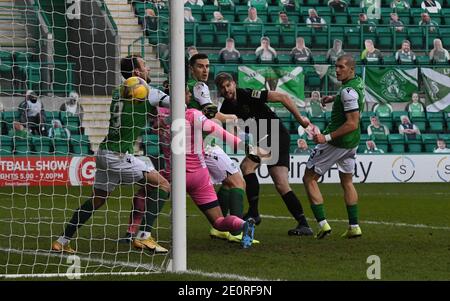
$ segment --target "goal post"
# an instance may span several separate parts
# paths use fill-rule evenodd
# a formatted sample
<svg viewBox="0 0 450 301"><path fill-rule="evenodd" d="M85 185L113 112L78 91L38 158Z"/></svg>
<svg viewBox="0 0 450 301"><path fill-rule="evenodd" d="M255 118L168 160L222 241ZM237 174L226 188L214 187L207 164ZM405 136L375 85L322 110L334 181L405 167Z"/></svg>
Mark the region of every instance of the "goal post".
<svg viewBox="0 0 450 301"><path fill-rule="evenodd" d="M0 32L10 31L8 35L0 35L0 101L4 110L0 114L1 129L0 142L0 278L34 278L65 277L72 279L86 276L141 275L168 271L181 272L187 269L185 164L184 93L185 87L183 1L167 0L160 16L168 24L168 28L156 28L154 38L145 35L141 5L137 1L117 0L72 1L49 0L12 0L0 2ZM171 135L181 137L181 143L171 147L172 178L170 198L153 223L151 235L159 244L169 250L166 255L135 249L132 244L124 244L121 240L129 229L129 219L134 197L142 186L136 185L118 185L105 203L78 229L70 243L76 254L52 252L52 243L60 237L76 211L80 216L86 211L83 206L91 198L96 168L96 158L99 146L109 130L113 96L122 79L119 59L134 53L140 54L150 68L153 88L162 89L162 83L167 77L170 83L172 130ZM149 120L135 145L136 157L145 162L152 162L157 169L162 167L163 155L159 147L164 144L159 139L154 120ZM18 107L29 95L34 95L43 106L46 120L38 124L47 132L30 132L28 119L22 120ZM72 92L77 92L83 112L61 112L62 105L74 98ZM168 38L170 57L160 58L160 43L163 36ZM67 136L58 137L49 135L50 129L55 133ZM55 130L54 121L61 124L61 130ZM161 64L169 67L164 75ZM147 208L145 204L143 209L135 209L142 214Z"/></svg>

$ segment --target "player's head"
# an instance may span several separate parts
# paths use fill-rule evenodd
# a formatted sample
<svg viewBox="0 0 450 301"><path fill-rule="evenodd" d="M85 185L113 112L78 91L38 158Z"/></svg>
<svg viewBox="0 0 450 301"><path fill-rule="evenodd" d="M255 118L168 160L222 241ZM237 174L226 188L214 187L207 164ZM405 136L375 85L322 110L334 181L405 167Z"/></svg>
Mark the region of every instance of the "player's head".
<svg viewBox="0 0 450 301"><path fill-rule="evenodd" d="M149 74L149 68L146 67L146 65L145 61L141 56L136 54L131 54L133 55L129 55L126 57L121 59L121 73L124 78L127 79L133 76L135 76L139 77L143 79L148 83L152 82L151 81Z"/></svg>
<svg viewBox="0 0 450 301"><path fill-rule="evenodd" d="M72 105L76 103L79 99L79 96L77 92L73 91L71 93L70 91L69 98L69 103Z"/></svg>
<svg viewBox="0 0 450 301"><path fill-rule="evenodd" d="M336 68L336 75L338 80L342 82L345 82L355 77L355 63L354 59L351 55L347 54L344 54L338 58L335 64Z"/></svg>
<svg viewBox="0 0 450 301"><path fill-rule="evenodd" d="M209 60L207 55L203 53L199 53L194 55L190 58L189 63L193 78L199 81L206 82L207 82L209 73Z"/></svg>
<svg viewBox="0 0 450 301"><path fill-rule="evenodd" d="M222 72L217 75L215 79L215 83L220 95L226 99L231 100L235 100L236 98L236 83L233 78L229 73Z"/></svg>

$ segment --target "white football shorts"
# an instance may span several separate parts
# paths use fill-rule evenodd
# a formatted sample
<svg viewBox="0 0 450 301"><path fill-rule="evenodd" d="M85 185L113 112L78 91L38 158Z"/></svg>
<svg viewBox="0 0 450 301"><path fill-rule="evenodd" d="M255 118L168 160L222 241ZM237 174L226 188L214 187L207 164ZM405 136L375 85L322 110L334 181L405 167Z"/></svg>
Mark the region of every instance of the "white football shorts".
<svg viewBox="0 0 450 301"><path fill-rule="evenodd" d="M339 148L327 143L323 144L319 144L315 147L311 153L306 166L309 170L310 169L314 168L314 172L319 175L324 175L335 163L337 166L339 171L343 173L353 173L354 171L356 159L356 151L358 147L351 149Z"/></svg>
<svg viewBox="0 0 450 301"><path fill-rule="evenodd" d="M214 185L222 183L228 176L239 172L239 168L237 163L230 158L220 147L216 145L217 146L205 146L205 162L211 177L211 180Z"/></svg>
<svg viewBox="0 0 450 301"><path fill-rule="evenodd" d="M140 181L144 178L144 172L151 172L156 170L150 160L146 160L145 162L131 154L122 154L103 149L99 149L96 158L96 171L94 183L94 188L108 192L112 192L120 184L134 184Z"/></svg>

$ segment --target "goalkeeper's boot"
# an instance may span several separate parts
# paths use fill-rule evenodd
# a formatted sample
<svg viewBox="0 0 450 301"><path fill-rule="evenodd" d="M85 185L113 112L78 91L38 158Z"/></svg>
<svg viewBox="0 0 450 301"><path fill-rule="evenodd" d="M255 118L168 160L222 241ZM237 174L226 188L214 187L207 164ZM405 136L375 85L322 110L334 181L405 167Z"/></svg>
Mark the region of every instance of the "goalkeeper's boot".
<svg viewBox="0 0 450 301"><path fill-rule="evenodd" d="M127 232L124 236L124 237L121 238L117 241L121 244L131 244L133 241L135 237L135 235L131 233Z"/></svg>
<svg viewBox="0 0 450 301"><path fill-rule="evenodd" d="M228 238L230 234L229 232L223 232L218 230L214 228L211 228L210 231L210 237L213 239L217 239L228 240Z"/></svg>
<svg viewBox="0 0 450 301"><path fill-rule="evenodd" d="M289 236L311 236L313 235L313 231L309 226L301 224L298 224L296 228L292 229L289 230L288 233Z"/></svg>
<svg viewBox="0 0 450 301"><path fill-rule="evenodd" d="M63 253L65 252L70 254L74 254L75 252L75 250L70 247L69 243L63 245L57 241L55 241L52 243L51 250L54 252Z"/></svg>
<svg viewBox="0 0 450 301"><path fill-rule="evenodd" d="M320 229L318 233L316 234L315 238L320 239L321 239L330 234L331 232L331 228L328 223L325 223Z"/></svg>
<svg viewBox="0 0 450 301"><path fill-rule="evenodd" d="M250 248L253 242L255 226L255 221L253 218L249 218L244 222L242 236L241 244L242 248L247 249L245 248Z"/></svg>
<svg viewBox="0 0 450 301"><path fill-rule="evenodd" d="M136 249L149 250L154 253L157 254L163 254L168 252L168 250L160 245L151 237L150 237L146 239L142 239L136 238L133 241L133 245Z"/></svg>
<svg viewBox="0 0 450 301"><path fill-rule="evenodd" d="M243 220L249 220L247 219L251 218L255 221L255 225L259 225L260 224L262 220L259 214L255 216L250 215L250 213L248 212L244 215Z"/></svg>
<svg viewBox="0 0 450 301"><path fill-rule="evenodd" d="M353 238L357 238L362 236L362 232L360 227L359 226L353 227L349 226L349 228L340 236L344 238L349 238L349 239Z"/></svg>
<svg viewBox="0 0 450 301"><path fill-rule="evenodd" d="M232 243L241 243L242 241L242 233L241 233L237 235L234 235L230 234L228 238L228 241ZM252 245L253 244L259 244L260 242L259 240L253 239Z"/></svg>

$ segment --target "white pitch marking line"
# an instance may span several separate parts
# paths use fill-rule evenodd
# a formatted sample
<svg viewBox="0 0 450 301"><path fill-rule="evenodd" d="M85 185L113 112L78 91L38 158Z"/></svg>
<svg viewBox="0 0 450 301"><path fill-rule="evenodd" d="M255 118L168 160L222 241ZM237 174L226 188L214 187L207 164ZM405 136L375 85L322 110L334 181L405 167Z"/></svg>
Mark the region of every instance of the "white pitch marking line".
<svg viewBox="0 0 450 301"><path fill-rule="evenodd" d="M143 272L116 272L82 273L69 274L72 276L91 276L114 275L146 275L163 273L163 272L155 270L155 266L150 264L142 264L138 262L134 262L114 261L96 258L77 255L81 259L85 260L89 262L94 262L102 264L108 264L113 266L117 265L125 267L146 269L149 271ZM255 277L251 277L235 274L210 272L206 272L199 270L188 270L184 272L173 273L173 274L182 274L198 275L218 279L227 279L243 281L274 281L269 279L263 279ZM0 252L10 253L22 255L23 254L36 256L55 257L62 257L66 258L70 255L39 251L27 250L9 249L0 247ZM63 277L67 277L67 274L63 273L50 273L48 274L14 274L8 275L4 274L0 274L0 278L40 278ZM172 274L170 271L165 272L166 273ZM280 279L276 279L276 281L283 281Z"/></svg>

